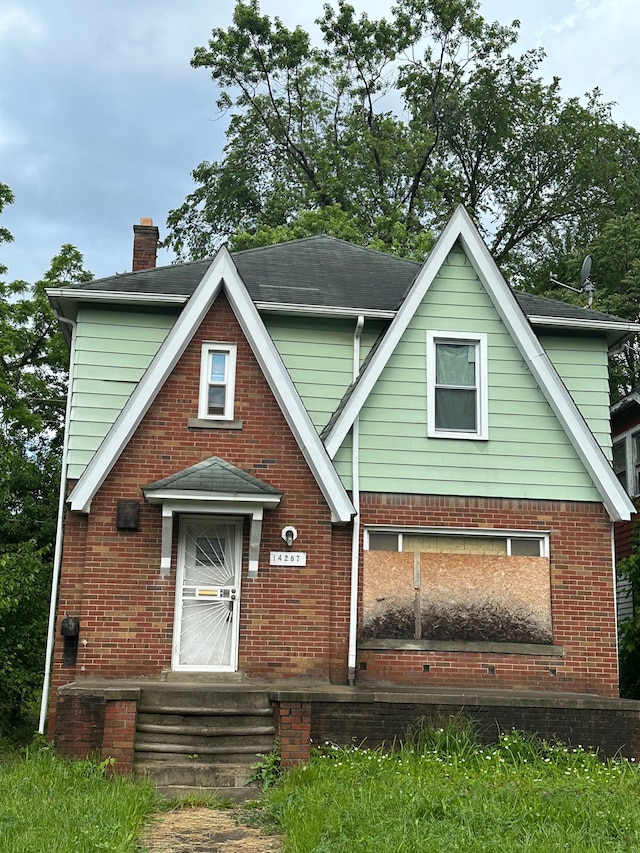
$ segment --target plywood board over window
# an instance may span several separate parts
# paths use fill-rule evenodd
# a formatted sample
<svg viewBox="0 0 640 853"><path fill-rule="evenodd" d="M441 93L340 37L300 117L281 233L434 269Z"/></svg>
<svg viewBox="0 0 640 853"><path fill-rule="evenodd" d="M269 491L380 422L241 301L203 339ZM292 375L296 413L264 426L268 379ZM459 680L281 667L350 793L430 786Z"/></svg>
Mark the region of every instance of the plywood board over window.
<svg viewBox="0 0 640 853"><path fill-rule="evenodd" d="M539 540L513 540L502 537L460 537L444 535L414 536L398 537L400 551L370 550L365 552L363 578L363 617L362 638L419 639L551 644L552 638L549 561L541 552Z"/></svg>

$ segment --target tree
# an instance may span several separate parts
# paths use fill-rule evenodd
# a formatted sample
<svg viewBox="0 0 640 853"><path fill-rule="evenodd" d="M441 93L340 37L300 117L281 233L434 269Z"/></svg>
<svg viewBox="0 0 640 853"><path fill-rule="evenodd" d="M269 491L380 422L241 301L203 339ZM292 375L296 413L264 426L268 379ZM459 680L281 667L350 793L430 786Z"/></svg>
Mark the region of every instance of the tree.
<svg viewBox="0 0 640 853"><path fill-rule="evenodd" d="M46 297L45 287L89 280L93 276L83 268L82 254L67 243L53 259L50 269L33 287L22 281L0 283L0 503L4 511L0 514L0 732L25 710L41 685L60 475L60 456L65 409L68 351ZM0 183L0 210L14 199L11 191ZM0 242L10 241L13 237L4 229L0 229ZM1 266L0 274L6 273L6 267Z"/></svg>
<svg viewBox="0 0 640 853"><path fill-rule="evenodd" d="M619 639L620 693L625 698L640 699L640 609L637 605L640 600L640 526L636 520L633 525L632 544L632 549L629 556L619 561L616 568L619 576L630 581L628 593L636 604L633 615L625 620L620 626Z"/></svg>
<svg viewBox="0 0 640 853"><path fill-rule="evenodd" d="M560 287L556 282L579 288L580 269L588 254L592 260L590 278L595 288L592 297L592 308L634 322L640 322L640 213L628 212L612 217L602 225L600 231L590 239L584 235L573 242L558 243L547 256L543 255L528 267L528 286L532 291L549 297L562 299L585 308L588 304L586 294L574 294ZM610 381L612 400L614 401L640 383L640 350L636 340L630 340L610 358Z"/></svg>
<svg viewBox="0 0 640 853"><path fill-rule="evenodd" d="M308 32L260 14L258 0L238 0L231 27L214 29L207 47L197 47L191 65L208 69L219 90L218 108L230 114L223 160L201 163L192 174L197 187L168 218L169 243L180 257L204 257L229 238L235 249L322 231L408 256L422 257L431 243L430 231L441 227L457 203L464 202L486 237L495 258L515 279L532 260L564 239L591 238L622 201L640 197L638 183L626 180L627 172L638 169L638 133L612 123L610 108L595 91L583 106L577 99L562 99L558 79L547 85L536 76L543 52L530 50L518 58L509 53L517 38L517 21L509 27L483 20L476 0L399 0L388 21L360 16L343 0L327 5L318 23L323 45L315 47Z"/></svg>

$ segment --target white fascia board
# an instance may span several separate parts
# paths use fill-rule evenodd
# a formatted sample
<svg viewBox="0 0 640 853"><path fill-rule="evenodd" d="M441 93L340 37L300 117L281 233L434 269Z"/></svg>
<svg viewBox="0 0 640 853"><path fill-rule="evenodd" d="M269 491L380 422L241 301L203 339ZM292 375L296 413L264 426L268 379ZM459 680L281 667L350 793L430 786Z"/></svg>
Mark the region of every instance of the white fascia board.
<svg viewBox="0 0 640 853"><path fill-rule="evenodd" d="M158 392L172 371L219 292L229 264L228 253L220 251L213 260L187 305L181 313L157 353L150 366L144 374L111 428L79 479L69 498L70 510L89 513L91 501L109 473L146 413Z"/></svg>
<svg viewBox="0 0 640 853"><path fill-rule="evenodd" d="M629 322L603 321L594 320L561 318L532 315L528 315L529 322L534 326L542 329L547 328L553 329L557 328L566 329L570 331L584 331L592 333L606 334L608 350L610 354L617 352L631 338L640 332L640 324Z"/></svg>
<svg viewBox="0 0 640 853"><path fill-rule="evenodd" d="M365 370L359 377L357 386L337 418L325 443L328 455L333 459L342 444L354 421L379 378L382 371L398 344L408 325L454 244L459 232L459 222L462 209L459 206L435 244L383 338Z"/></svg>
<svg viewBox="0 0 640 853"><path fill-rule="evenodd" d="M634 334L640 333L640 324L632 322L605 321L599 320L561 318L559 317L551 317L540 315L528 315L528 319L531 324L537 326L552 326L570 329L584 329L590 331L611 331Z"/></svg>
<svg viewBox="0 0 640 853"><path fill-rule="evenodd" d="M189 297L185 295L164 294L126 293L115 291L86 291L68 288L50 288L45 290L54 311L66 318L76 320L80 304L108 304L135 305L165 306L169 307L185 305Z"/></svg>
<svg viewBox="0 0 640 853"><path fill-rule="evenodd" d="M393 310L365 309L342 307L334 307L311 305L303 305L291 303L275 303L263 301L256 301L255 306L258 311L272 313L281 313L289 315L310 315L330 318L334 317L341 318L349 318L363 316L367 319L393 319L397 312Z"/></svg>
<svg viewBox="0 0 640 853"><path fill-rule="evenodd" d="M355 510L314 426L306 409L278 352L225 247L221 251L227 252L231 269L225 280L227 297L286 420L331 510L333 522L348 523L355 514Z"/></svg>
<svg viewBox="0 0 640 853"><path fill-rule="evenodd" d="M152 303L183 304L189 299L189 295L179 294L169 294L113 291L101 291L83 290L75 288L49 288L44 291L49 298L64 299L77 302L92 301L99 302Z"/></svg>
<svg viewBox="0 0 640 853"><path fill-rule="evenodd" d="M274 507L279 505L282 496L270 494L261 495L253 493L249 494L238 494L192 491L184 491L173 489L147 491L143 489L143 493L147 502L153 505L166 503L170 504L191 503L196 502L207 506L213 503L223 503L239 507L246 506L261 506Z"/></svg>
<svg viewBox="0 0 640 853"><path fill-rule="evenodd" d="M540 343L469 216L463 206L458 206L434 247L374 356L339 416L326 442L327 451L332 458L336 453L410 321L456 241L460 240L466 254L487 291L496 309L592 480L612 520L628 520L635 509L561 379Z"/></svg>

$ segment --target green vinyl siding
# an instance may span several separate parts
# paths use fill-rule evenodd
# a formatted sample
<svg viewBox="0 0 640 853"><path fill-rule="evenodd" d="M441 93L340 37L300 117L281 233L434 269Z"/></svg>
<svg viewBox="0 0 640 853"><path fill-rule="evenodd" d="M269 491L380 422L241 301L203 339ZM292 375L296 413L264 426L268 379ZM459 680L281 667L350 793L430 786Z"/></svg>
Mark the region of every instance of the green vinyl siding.
<svg viewBox="0 0 640 853"><path fill-rule="evenodd" d="M333 413L353 378L353 353L356 318L349 320L300 316L286 317L279 314L264 314L263 320L307 410L316 429L320 432ZM378 321L365 322L361 338L361 361L365 358L382 329L382 324Z"/></svg>
<svg viewBox="0 0 640 853"><path fill-rule="evenodd" d="M540 336L540 341L606 455L611 460L612 447L609 408L610 404L607 345L604 336L590 336L576 335L572 336L546 335Z"/></svg>
<svg viewBox="0 0 640 853"><path fill-rule="evenodd" d="M117 417L175 321L175 314L167 314L147 309L129 308L125 310L108 310L83 307L78 312L76 337L68 453L68 476L72 479L79 477Z"/></svg>
<svg viewBox="0 0 640 853"><path fill-rule="evenodd" d="M428 291L362 409L359 420L360 440L360 488L364 491L598 501L599 496L576 453L552 411L466 257L459 250L452 252ZM487 335L489 386L488 391L489 441L427 437L426 330ZM334 462L346 485L350 476L350 455L342 447Z"/></svg>

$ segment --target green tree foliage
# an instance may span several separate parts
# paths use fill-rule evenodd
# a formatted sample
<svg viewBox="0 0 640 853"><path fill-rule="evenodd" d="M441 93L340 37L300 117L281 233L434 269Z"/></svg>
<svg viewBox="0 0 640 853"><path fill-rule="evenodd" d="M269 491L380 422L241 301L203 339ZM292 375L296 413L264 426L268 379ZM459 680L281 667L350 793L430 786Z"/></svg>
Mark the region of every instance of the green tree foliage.
<svg viewBox="0 0 640 853"><path fill-rule="evenodd" d="M0 735L6 735L20 720L42 686L49 594L51 578L48 549L39 549L34 540L26 540L16 544L4 543L0 544Z"/></svg>
<svg viewBox="0 0 640 853"><path fill-rule="evenodd" d="M626 698L640 699L640 608L638 604L640 600L640 524L636 521L634 525L631 554L617 563L617 571L620 576L629 580L630 584L629 594L635 604L633 616L625 620L620 626L619 651L620 681L620 695Z"/></svg>
<svg viewBox="0 0 640 853"><path fill-rule="evenodd" d="M68 351L46 297L45 288L89 280L93 276L83 268L82 255L72 245L64 245L41 280L32 286L23 281L0 282L0 503L4 511L0 514L0 731L21 713L41 685L53 550L55 538L63 426L65 409ZM0 210L14 200L8 187L0 184ZM0 229L0 243L13 239L5 229ZM0 275L7 272L3 265Z"/></svg>
<svg viewBox="0 0 640 853"><path fill-rule="evenodd" d="M542 51L528 51L518 58L510 53L518 36L517 21L509 27L483 20L476 0L398 0L388 21L358 16L348 3L326 4L319 24L319 46L302 28L289 29L279 19L261 15L258 0L238 0L230 27L214 29L207 46L196 48L192 66L208 69L219 92L217 107L230 115L223 159L202 163L192 172L196 187L181 207L170 212L168 244L182 257L204 257L229 238L236 249L323 231L410 257L422 257L431 243L430 231L440 228L458 203L464 203L481 228L497 261L512 276L563 240L591 239L621 203L638 198L638 184L626 179L627 172L638 164L638 133L613 123L610 108L595 91L585 103L562 97L558 80L545 85L537 75Z"/></svg>
<svg viewBox="0 0 640 853"><path fill-rule="evenodd" d="M586 294L573 294L559 286L558 281L578 289L582 263L589 254L592 260L590 279L594 285L592 308L596 310L612 314L634 322L640 322L640 214L632 211L615 215L603 223L598 233L590 239L577 238L573 244L569 242L556 246L548 256L537 259L529 269L529 287L536 292L554 298L561 298L583 307L587 306ZM618 399L640 383L640 352L637 341L632 340L610 358L610 380L612 400Z"/></svg>

